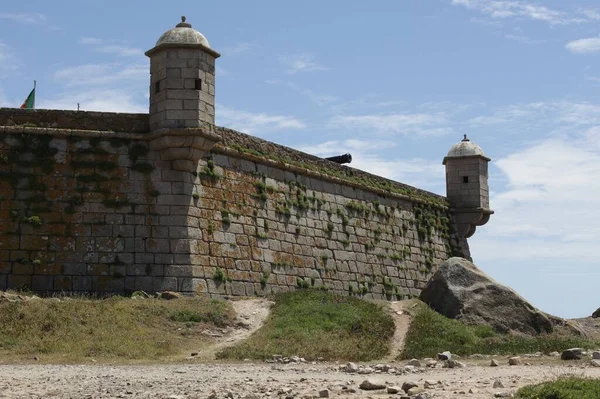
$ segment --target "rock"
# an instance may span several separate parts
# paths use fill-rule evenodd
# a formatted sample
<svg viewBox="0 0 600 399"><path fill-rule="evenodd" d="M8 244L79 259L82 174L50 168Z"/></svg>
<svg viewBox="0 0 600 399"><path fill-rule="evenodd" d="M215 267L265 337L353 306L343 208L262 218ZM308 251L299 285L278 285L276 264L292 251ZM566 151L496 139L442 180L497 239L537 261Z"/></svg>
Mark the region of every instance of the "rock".
<svg viewBox="0 0 600 399"><path fill-rule="evenodd" d="M590 363L592 365L590 366L596 367L600 367L600 360L596 359L592 359Z"/></svg>
<svg viewBox="0 0 600 399"><path fill-rule="evenodd" d="M158 293L158 298L166 300L171 300L181 298L183 297L183 295L179 293L170 291L165 291Z"/></svg>
<svg viewBox="0 0 600 399"><path fill-rule="evenodd" d="M430 360L426 363L426 367L430 368L434 368L436 367L438 362L434 360Z"/></svg>
<svg viewBox="0 0 600 399"><path fill-rule="evenodd" d="M595 351L593 352L592 353L592 359L600 359L600 351Z"/></svg>
<svg viewBox="0 0 600 399"><path fill-rule="evenodd" d="M577 360L581 359L582 355L582 349L578 348L573 348L565 350L564 350L561 355L561 359L564 360Z"/></svg>
<svg viewBox="0 0 600 399"><path fill-rule="evenodd" d="M406 364L416 367L421 367L421 364L419 360L417 359L412 359Z"/></svg>
<svg viewBox="0 0 600 399"><path fill-rule="evenodd" d="M378 381L370 380L364 380L359 386L360 389L365 390L374 390L385 389L386 385Z"/></svg>
<svg viewBox="0 0 600 399"><path fill-rule="evenodd" d="M419 386L415 383L411 382L404 382L401 387L402 390L407 393L410 389Z"/></svg>
<svg viewBox="0 0 600 399"><path fill-rule="evenodd" d="M345 367L345 371L350 373L354 373L358 372L359 368L358 367L355 363L349 362Z"/></svg>
<svg viewBox="0 0 600 399"><path fill-rule="evenodd" d="M358 370L358 374L364 374L362 375L369 374L370 374L374 372L375 370L373 368L369 367L366 367Z"/></svg>
<svg viewBox="0 0 600 399"><path fill-rule="evenodd" d="M402 391L401 387L397 386L390 386L388 387L387 388L387 393L390 394L396 394Z"/></svg>
<svg viewBox="0 0 600 399"><path fill-rule="evenodd" d="M192 357L198 356L199 353L197 352L193 352L189 355Z"/></svg>
<svg viewBox="0 0 600 399"><path fill-rule="evenodd" d="M438 356L437 354L439 360L447 360L451 359L452 355L451 352L447 351L443 351L445 352L439 353L438 352Z"/></svg>
<svg viewBox="0 0 600 399"><path fill-rule="evenodd" d="M445 361L442 367L445 368L463 368L467 366L463 363L453 359L450 359Z"/></svg>
<svg viewBox="0 0 600 399"><path fill-rule="evenodd" d="M499 366L499 362L497 360L493 359L492 359L490 363L490 364L491 367L495 367Z"/></svg>
<svg viewBox="0 0 600 399"><path fill-rule="evenodd" d="M438 381L434 380L425 380L424 383L424 388L426 389L430 389L435 387L438 385Z"/></svg>
<svg viewBox="0 0 600 399"><path fill-rule="evenodd" d="M323 389L318 392L320 398L329 398L329 390L327 389Z"/></svg>
<svg viewBox="0 0 600 399"><path fill-rule="evenodd" d="M549 355L549 356L554 357L560 357L560 353L555 351L556 352L551 352Z"/></svg>
<svg viewBox="0 0 600 399"><path fill-rule="evenodd" d="M496 392L494 395L495 398L512 398L514 395L510 392L506 391L508 392Z"/></svg>
<svg viewBox="0 0 600 399"><path fill-rule="evenodd" d="M425 390L424 388L416 387L412 387L414 388L410 388L406 393L410 396L418 395L419 394L424 392Z"/></svg>
<svg viewBox="0 0 600 399"><path fill-rule="evenodd" d="M471 394L475 394L479 392L478 390L474 388L470 388L468 392Z"/></svg>
<svg viewBox="0 0 600 399"><path fill-rule="evenodd" d="M597 318L600 317L600 308L597 309L597 310L593 312L591 317L593 318Z"/></svg>
<svg viewBox="0 0 600 399"><path fill-rule="evenodd" d="M142 290L137 290L139 291L135 291L131 294L131 298L140 298L144 299L151 298L151 295Z"/></svg>
<svg viewBox="0 0 600 399"><path fill-rule="evenodd" d="M495 380L493 384L493 388L504 388L504 386L501 381L497 380Z"/></svg>
<svg viewBox="0 0 600 399"><path fill-rule="evenodd" d="M512 366L515 365L519 365L521 362L521 360L519 356L514 356L516 357L510 357L508 360L508 364Z"/></svg>
<svg viewBox="0 0 600 399"><path fill-rule="evenodd" d="M437 312L447 317L460 320L466 323L476 325L490 325L496 332L505 333L516 331L531 335L554 332L553 323L547 315L535 308L513 290L496 282L480 270L472 263L462 258L453 257L443 262L430 280L421 292L420 299Z"/></svg>

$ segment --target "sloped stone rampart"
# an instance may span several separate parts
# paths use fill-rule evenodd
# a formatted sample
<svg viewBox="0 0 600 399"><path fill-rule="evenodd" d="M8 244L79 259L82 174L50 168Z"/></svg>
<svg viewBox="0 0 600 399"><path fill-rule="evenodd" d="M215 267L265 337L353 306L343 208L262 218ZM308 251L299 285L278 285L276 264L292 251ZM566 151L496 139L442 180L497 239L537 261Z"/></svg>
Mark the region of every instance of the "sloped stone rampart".
<svg viewBox="0 0 600 399"><path fill-rule="evenodd" d="M452 216L444 205L444 198L348 168L276 145L269 161L259 148L269 144L232 131L214 128L224 139L191 171L176 171L155 152L149 150L145 132L127 135L118 132L86 133L24 126L22 130L0 127L0 288L25 288L41 292L72 292L125 293L137 290L155 291L168 290L212 295L262 295L280 291L313 287L376 298L397 298L417 295L439 263L456 253L468 257L468 244L454 235ZM383 184L361 184L363 175ZM386 194L385 186L406 189ZM413 201L409 195L419 193Z"/></svg>

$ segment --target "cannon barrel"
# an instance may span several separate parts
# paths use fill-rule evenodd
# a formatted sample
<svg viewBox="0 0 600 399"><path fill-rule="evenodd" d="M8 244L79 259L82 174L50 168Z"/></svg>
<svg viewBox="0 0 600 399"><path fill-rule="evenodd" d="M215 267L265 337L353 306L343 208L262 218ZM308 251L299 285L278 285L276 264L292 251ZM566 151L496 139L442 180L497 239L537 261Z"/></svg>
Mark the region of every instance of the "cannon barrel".
<svg viewBox="0 0 600 399"><path fill-rule="evenodd" d="M352 157L350 153L346 153L346 154L335 156L324 158L326 159L335 162L339 164L351 163L352 161Z"/></svg>

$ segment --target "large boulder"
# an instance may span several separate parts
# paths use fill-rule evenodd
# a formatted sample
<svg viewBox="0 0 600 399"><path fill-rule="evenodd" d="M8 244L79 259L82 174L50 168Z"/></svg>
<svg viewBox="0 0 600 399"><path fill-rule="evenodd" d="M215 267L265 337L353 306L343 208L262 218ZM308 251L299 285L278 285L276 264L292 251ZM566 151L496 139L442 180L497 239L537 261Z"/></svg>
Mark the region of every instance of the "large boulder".
<svg viewBox="0 0 600 399"><path fill-rule="evenodd" d="M483 325L489 325L497 332L501 333L518 332L531 335L553 332L553 322L546 314L536 309L512 289L496 282L467 260L455 257L444 261L421 292L420 299L437 312L447 317L460 320L468 324Z"/></svg>

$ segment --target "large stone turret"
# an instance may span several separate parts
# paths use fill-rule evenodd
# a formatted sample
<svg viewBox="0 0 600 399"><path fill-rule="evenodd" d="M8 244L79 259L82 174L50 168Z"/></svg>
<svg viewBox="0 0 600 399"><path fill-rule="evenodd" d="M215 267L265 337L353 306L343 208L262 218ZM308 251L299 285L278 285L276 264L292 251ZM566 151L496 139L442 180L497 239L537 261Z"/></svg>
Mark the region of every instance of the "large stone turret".
<svg viewBox="0 0 600 399"><path fill-rule="evenodd" d="M160 36L155 46L145 53L150 59L150 104L149 123L150 129L156 138L151 143L151 149L161 151L161 160L172 161L172 168L184 171L192 171L199 160L205 152L210 150L219 139L215 134L210 132L210 126L215 124L215 59L221 55L210 47L208 40L187 22L185 15L180 23Z"/></svg>
<svg viewBox="0 0 600 399"><path fill-rule="evenodd" d="M489 221L490 215L494 213L489 207L488 166L489 158L485 156L481 147L470 141L465 134L463 140L452 147L443 161L446 168L446 177L447 197L451 208L455 215L459 235L467 238L473 235L477 227L485 224Z"/></svg>
<svg viewBox="0 0 600 399"><path fill-rule="evenodd" d="M221 55L211 48L207 39L182 17L182 22L160 36L155 47L145 53L151 60L150 71L151 75L150 88L150 124L151 130L162 128L173 128L198 127L202 121L214 124L215 114L214 104L215 90L215 59Z"/></svg>

